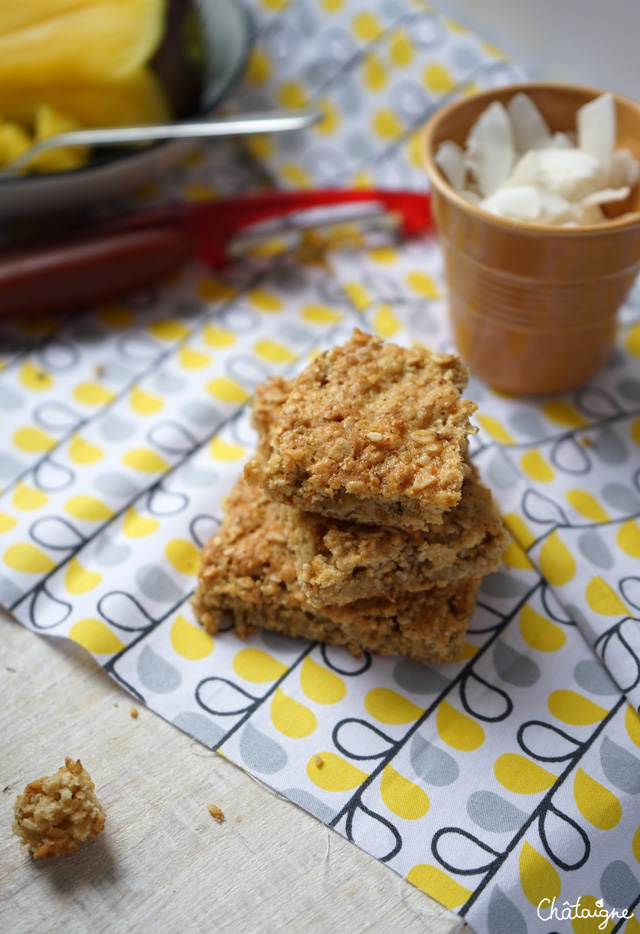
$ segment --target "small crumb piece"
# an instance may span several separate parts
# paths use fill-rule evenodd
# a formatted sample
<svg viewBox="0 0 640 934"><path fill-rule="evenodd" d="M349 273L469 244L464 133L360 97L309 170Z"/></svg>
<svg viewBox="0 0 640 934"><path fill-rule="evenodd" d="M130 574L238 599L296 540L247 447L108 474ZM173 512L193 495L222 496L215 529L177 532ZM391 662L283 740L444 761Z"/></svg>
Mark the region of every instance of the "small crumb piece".
<svg viewBox="0 0 640 934"><path fill-rule="evenodd" d="M420 444L425 444L433 442L437 437L435 433L431 431L427 430L417 430L412 432L410 436L413 441Z"/></svg>
<svg viewBox="0 0 640 934"><path fill-rule="evenodd" d="M581 440L581 442L584 447L591 448L595 447L595 443L593 439L589 436L584 436Z"/></svg>
<svg viewBox="0 0 640 934"><path fill-rule="evenodd" d="M213 804L208 804L208 810L211 815L217 822L222 823L225 818L223 813L221 809Z"/></svg>
<svg viewBox="0 0 640 934"><path fill-rule="evenodd" d="M314 756L314 761L315 765L319 768L323 765L324 761L320 754L318 754Z"/></svg>
<svg viewBox="0 0 640 934"><path fill-rule="evenodd" d="M372 431L366 434L366 438L374 442L378 442L383 440L383 436L380 432Z"/></svg>
<svg viewBox="0 0 640 934"><path fill-rule="evenodd" d="M136 708L132 707L129 712L131 717L131 718L135 719L139 716L139 712Z"/></svg>
<svg viewBox="0 0 640 934"><path fill-rule="evenodd" d="M94 371L95 377L99 379L104 375L105 371L105 364L96 364L94 367Z"/></svg>
<svg viewBox="0 0 640 934"><path fill-rule="evenodd" d="M94 792L95 786L81 762L67 757L63 766L51 776L45 776L27 785L23 794L17 797L14 807L15 820L13 824L13 831L29 849L35 858L48 858L77 851L82 843L99 834L104 828L105 814Z"/></svg>

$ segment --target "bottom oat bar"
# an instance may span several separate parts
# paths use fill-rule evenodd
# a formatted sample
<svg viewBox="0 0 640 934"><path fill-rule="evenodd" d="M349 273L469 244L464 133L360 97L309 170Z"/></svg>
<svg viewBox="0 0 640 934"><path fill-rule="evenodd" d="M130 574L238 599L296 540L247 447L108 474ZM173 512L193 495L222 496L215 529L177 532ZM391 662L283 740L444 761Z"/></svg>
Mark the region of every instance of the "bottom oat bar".
<svg viewBox="0 0 640 934"><path fill-rule="evenodd" d="M279 506L265 498L259 489L249 487L240 479L228 499L226 516L219 531L203 549L198 585L193 601L195 614L205 629L211 633L218 632L224 611L230 611L234 618L236 634L243 637L262 627L286 634L345 646L356 655L366 650L381 655L401 654L416 660L451 661L457 657L464 643L467 626L473 612L479 580L475 577L411 594L401 594L394 600L383 598L361 600L342 606L327 606L317 611L308 603L297 581L294 561L282 528Z"/></svg>

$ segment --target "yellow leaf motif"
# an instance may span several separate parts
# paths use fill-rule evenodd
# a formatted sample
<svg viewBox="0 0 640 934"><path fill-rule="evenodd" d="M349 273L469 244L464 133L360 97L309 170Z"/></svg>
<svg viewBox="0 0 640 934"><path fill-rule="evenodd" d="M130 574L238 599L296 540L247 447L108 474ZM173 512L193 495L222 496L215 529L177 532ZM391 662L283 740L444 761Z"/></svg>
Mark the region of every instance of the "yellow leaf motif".
<svg viewBox="0 0 640 934"><path fill-rule="evenodd" d="M523 549L527 549L535 540L535 536L531 533L523 518L513 513L506 513L503 518L506 525L513 536Z"/></svg>
<svg viewBox="0 0 640 934"><path fill-rule="evenodd" d="M67 501L64 506L66 511L76 518L87 521L97 522L98 521L105 521L112 518L114 514L113 511L100 500L94 497L88 496L77 496Z"/></svg>
<svg viewBox="0 0 640 934"><path fill-rule="evenodd" d="M209 446L209 450L212 457L217 460L230 461L237 460L245 456L245 448L234 445L224 441L219 437L215 437L211 442Z"/></svg>
<svg viewBox="0 0 640 934"><path fill-rule="evenodd" d="M214 648L214 639L199 626L195 626L184 618L183 614L178 614L172 626L170 636L171 645L178 655L189 660L199 660L210 655Z"/></svg>
<svg viewBox="0 0 640 934"><path fill-rule="evenodd" d="M571 553L560 539L555 530L547 539L542 546L539 558L539 567L544 578L553 586L562 586L572 579L576 571L576 563Z"/></svg>
<svg viewBox="0 0 640 934"><path fill-rule="evenodd" d="M178 571L183 574L192 576L197 573L200 563L199 552L193 543L185 539L173 539L165 546L165 553L172 566Z"/></svg>
<svg viewBox="0 0 640 934"><path fill-rule="evenodd" d="M419 888L446 907L452 909L463 905L473 893L461 885L445 872L437 867L429 864L418 864L411 869L407 875L407 880Z"/></svg>
<svg viewBox="0 0 640 934"><path fill-rule="evenodd" d="M14 518L4 513L0 513L0 534L10 530L17 525L17 520Z"/></svg>
<svg viewBox="0 0 640 934"><path fill-rule="evenodd" d="M396 67L404 67L410 65L414 59L415 49L407 32L403 30L399 30L390 37L389 52L391 59Z"/></svg>
<svg viewBox="0 0 640 934"><path fill-rule="evenodd" d="M15 489L11 500L14 507L18 509L27 511L37 509L44 505L48 502L48 496L41 491L28 486L20 481Z"/></svg>
<svg viewBox="0 0 640 934"><path fill-rule="evenodd" d="M561 689L553 692L549 695L548 706L551 713L563 722L572 725L588 725L598 722L604 718L608 711L577 692Z"/></svg>
<svg viewBox="0 0 640 934"><path fill-rule="evenodd" d="M357 311L362 311L370 304L371 300L369 294L363 286L357 282L349 282L344 285L344 290L353 305Z"/></svg>
<svg viewBox="0 0 640 934"><path fill-rule="evenodd" d="M618 824L622 815L622 808L616 796L607 788L588 775L582 768L578 768L575 776L573 790L575 801L581 813L592 825L601 830L610 830Z"/></svg>
<svg viewBox="0 0 640 934"><path fill-rule="evenodd" d="M153 473L160 473L165 472L169 469L169 465L152 450L143 448L140 448L129 451L122 459L126 465L138 470Z"/></svg>
<svg viewBox="0 0 640 934"><path fill-rule="evenodd" d="M13 569L23 573L38 574L47 573L55 568L56 564L42 551L36 547L28 543L22 543L10 546L5 552L3 556L4 562Z"/></svg>
<svg viewBox="0 0 640 934"><path fill-rule="evenodd" d="M429 798L422 788L407 779L394 769L391 765L387 765L382 774L380 792L382 799L387 808L400 817L409 820L419 819L426 814L430 806Z"/></svg>
<svg viewBox="0 0 640 934"><path fill-rule="evenodd" d="M628 520L621 525L616 536L616 541L619 547L628 555L634 558L640 558L640 529L636 521L632 520Z"/></svg>
<svg viewBox="0 0 640 934"><path fill-rule="evenodd" d="M364 699L365 706L370 715L382 723L396 725L409 723L415 721L424 713L424 709L416 705L395 691L385 688L376 688L369 691Z"/></svg>
<svg viewBox="0 0 640 934"><path fill-rule="evenodd" d="M592 494L584 490L575 489L567 492L566 497L571 506L581 515L590 520L596 522L608 522L610 517L597 500Z"/></svg>
<svg viewBox="0 0 640 934"><path fill-rule="evenodd" d="M114 394L102 386L96 383L85 382L78 385L73 392L73 396L77 401L87 405L104 405L111 401L115 398Z"/></svg>
<svg viewBox="0 0 640 934"><path fill-rule="evenodd" d="M555 472L539 451L530 451L522 456L520 463L525 473L533 479L539 482L549 482L553 480L555 476Z"/></svg>
<svg viewBox="0 0 640 934"><path fill-rule="evenodd" d="M144 391L136 387L131 391L130 404L133 410L140 414L145 415L152 414L161 409L164 405L163 400Z"/></svg>
<svg viewBox="0 0 640 934"><path fill-rule="evenodd" d="M387 81L387 74L381 62L376 56L370 54L366 56L363 68L363 79L368 89L374 92L382 91L386 87Z"/></svg>
<svg viewBox="0 0 640 934"><path fill-rule="evenodd" d="M207 324L203 329L202 335L206 343L210 346L216 348L225 348L231 346L235 343L236 339L235 335L230 331L213 324Z"/></svg>
<svg viewBox="0 0 640 934"><path fill-rule="evenodd" d="M244 404L249 398L249 394L240 384L233 380L222 377L211 380L207 385L207 390L219 400L229 404Z"/></svg>
<svg viewBox="0 0 640 934"><path fill-rule="evenodd" d="M374 114L373 121L373 129L379 137L385 140L391 140L395 139L401 135L403 131L403 127L395 115L391 110L379 110Z"/></svg>
<svg viewBox="0 0 640 934"><path fill-rule="evenodd" d="M640 864L640 825L636 830L633 837L632 844L632 850L636 859Z"/></svg>
<svg viewBox="0 0 640 934"><path fill-rule="evenodd" d="M82 464L91 464L100 460L104 455L104 451L95 445L91 444L77 434L72 436L70 443L69 452L71 458L75 463Z"/></svg>
<svg viewBox="0 0 640 934"><path fill-rule="evenodd" d="M373 323L374 329L377 335L383 338L389 338L399 330L401 326L399 322L394 315L389 305L381 305L375 314Z"/></svg>
<svg viewBox="0 0 640 934"><path fill-rule="evenodd" d="M302 738L308 736L316 729L317 719L314 713L301 703L285 694L279 687L275 693L272 701L270 711L273 724L283 734L291 738Z"/></svg>
<svg viewBox="0 0 640 934"><path fill-rule="evenodd" d="M503 554L503 561L507 566L519 569L531 569L534 567L528 556L521 546L517 541L511 541Z"/></svg>
<svg viewBox="0 0 640 934"><path fill-rule="evenodd" d="M272 313L281 311L283 307L282 301L278 297L267 291L262 289L254 288L248 292L246 297L250 303L261 311L268 313Z"/></svg>
<svg viewBox="0 0 640 934"><path fill-rule="evenodd" d="M211 357L187 347L183 347L180 351L178 356L179 364L188 369L199 369L208 365L211 361Z"/></svg>
<svg viewBox="0 0 640 934"><path fill-rule="evenodd" d="M440 293L436 285L431 277L424 273L419 271L412 271L407 274L407 281L410 287L419 294L428 298L438 298Z"/></svg>
<svg viewBox="0 0 640 934"><path fill-rule="evenodd" d="M488 432L497 441L503 444L511 445L515 443L513 438L510 434L497 419L487 415L477 415L476 419L484 430Z"/></svg>
<svg viewBox="0 0 640 934"><path fill-rule="evenodd" d="M81 645L91 653L101 655L110 655L122 650L125 646L115 634L102 622L94 618L86 618L73 625L68 634L69 638Z"/></svg>
<svg viewBox="0 0 640 934"><path fill-rule="evenodd" d="M308 776L315 785L326 791L340 792L350 790L360 785L368 777L368 773L361 770L334 753L322 751L320 755L322 762L320 766L316 763L314 755L308 762L306 770Z"/></svg>
<svg viewBox="0 0 640 934"><path fill-rule="evenodd" d="M336 674L315 661L308 655L304 660L301 667L300 678L301 687L307 697L317 703L328 705L336 703L343 699L346 693L346 687L343 680Z"/></svg>
<svg viewBox="0 0 640 934"><path fill-rule="evenodd" d="M589 605L594 612L604 615L611 615L615 616L628 614L627 609L610 585L599 577L593 577L587 586L585 593L586 598Z"/></svg>
<svg viewBox="0 0 640 934"><path fill-rule="evenodd" d="M139 538L144 537L156 531L159 526L158 520L146 517L140 516L132 505L127 510L124 516L122 530L124 535L129 538Z"/></svg>
<svg viewBox="0 0 640 934"><path fill-rule="evenodd" d="M301 312L301 317L310 323L322 325L330 325L339 322L343 316L336 311L325 306L312 304L305 306Z"/></svg>
<svg viewBox="0 0 640 934"><path fill-rule="evenodd" d="M625 718L625 727L633 743L640 748L640 716L636 710L629 704L626 709Z"/></svg>
<svg viewBox="0 0 640 934"><path fill-rule="evenodd" d="M72 558L69 562L65 575L65 585L68 592L73 595L79 595L88 592L100 583L103 576L96 572L91 572L84 568L76 558Z"/></svg>
<svg viewBox="0 0 640 934"><path fill-rule="evenodd" d="M54 438L39 429L29 427L25 427L15 432L13 436L13 441L16 447L25 452L44 452L50 450L55 446L56 442Z"/></svg>
<svg viewBox="0 0 640 934"><path fill-rule="evenodd" d="M362 40L367 41L372 41L376 39L381 35L383 28L380 22L373 14L366 12L362 12L354 17L352 24L353 31L356 36Z"/></svg>
<svg viewBox="0 0 640 934"><path fill-rule="evenodd" d="M603 903L601 899L597 900L595 896L589 895L582 895L579 900L580 904L579 912L581 916L571 920L571 925L575 934L611 934L615 926L613 919L609 919L604 927L602 917L598 913L603 910ZM625 934L629 934L628 925L625 929Z"/></svg>
<svg viewBox="0 0 640 934"><path fill-rule="evenodd" d="M255 345L255 350L258 356L271 363L279 364L292 362L296 359L296 355L280 344L271 340L260 340Z"/></svg>
<svg viewBox="0 0 640 934"><path fill-rule="evenodd" d="M470 717L459 712L445 700L442 700L438 706L436 718L436 725L440 738L448 745L461 751L473 751L481 746L485 738L484 730L477 722Z"/></svg>
<svg viewBox="0 0 640 934"><path fill-rule="evenodd" d="M189 329L179 321L174 319L167 319L154 322L149 325L148 330L155 336L160 339L169 341L178 340L184 337L189 333Z"/></svg>
<svg viewBox="0 0 640 934"><path fill-rule="evenodd" d="M494 774L499 783L508 790L518 794L533 794L549 789L556 781L555 775L520 754L512 753L505 753L496 760L494 767Z"/></svg>
<svg viewBox="0 0 640 934"><path fill-rule="evenodd" d="M20 370L19 377L20 381L26 388L37 391L43 391L51 387L53 383L53 379L48 371L30 362L26 362Z"/></svg>
<svg viewBox="0 0 640 934"><path fill-rule="evenodd" d="M582 416L572 404L561 400L555 400L543 404L542 411L548 419L560 425L572 428L576 428L583 427L587 424Z"/></svg>
<svg viewBox="0 0 640 934"><path fill-rule="evenodd" d="M281 677L287 671L287 667L282 663L260 649L243 649L233 658L233 667L236 673L246 680L255 683L271 682Z"/></svg>
<svg viewBox="0 0 640 934"><path fill-rule="evenodd" d="M446 93L453 89L457 81L452 74L444 65L437 63L432 63L423 71L423 80L428 89L436 93Z"/></svg>
<svg viewBox="0 0 640 934"><path fill-rule="evenodd" d="M561 889L561 879L555 867L543 856L536 851L526 840L521 850L519 860L519 871L522 888L525 895L531 904L537 907L544 898L552 900L559 898Z"/></svg>
<svg viewBox="0 0 640 934"><path fill-rule="evenodd" d="M524 640L530 647L541 651L552 652L560 649L566 643L566 636L561 627L553 623L527 605L525 605L520 614L519 622L520 630Z"/></svg>

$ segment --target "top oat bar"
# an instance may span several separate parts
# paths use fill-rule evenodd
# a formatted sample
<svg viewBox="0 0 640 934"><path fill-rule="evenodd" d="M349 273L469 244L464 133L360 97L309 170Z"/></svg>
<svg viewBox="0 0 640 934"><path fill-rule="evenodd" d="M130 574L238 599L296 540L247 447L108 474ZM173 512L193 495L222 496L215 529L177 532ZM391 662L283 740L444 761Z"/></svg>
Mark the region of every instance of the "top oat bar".
<svg viewBox="0 0 640 934"><path fill-rule="evenodd" d="M319 355L292 383L275 378L260 389L254 407L254 422L260 433L260 444L256 457L244 468L247 483L260 486L269 498L304 510L366 524L418 530L442 523L444 513L459 503L463 480L469 471L465 458L468 445L467 436L475 431L468 419L477 406L461 397L469 373L456 355L432 353L420 346L408 349L386 343L356 329L349 343ZM276 423L271 427L263 411L265 399L269 410L278 397L282 405Z"/></svg>

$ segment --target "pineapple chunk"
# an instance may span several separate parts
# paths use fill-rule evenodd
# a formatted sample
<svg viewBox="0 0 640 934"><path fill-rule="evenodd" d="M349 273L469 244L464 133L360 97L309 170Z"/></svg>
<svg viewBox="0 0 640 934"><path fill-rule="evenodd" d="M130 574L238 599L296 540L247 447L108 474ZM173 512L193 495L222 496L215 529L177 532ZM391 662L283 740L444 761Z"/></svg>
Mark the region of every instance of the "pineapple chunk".
<svg viewBox="0 0 640 934"><path fill-rule="evenodd" d="M34 126L38 105L45 104L68 115L86 127L101 127L126 126L169 122L171 117L167 101L160 80L147 68L141 68L125 80L106 84L75 86L49 84L41 86L19 85L0 81L0 114L7 119L20 122L30 126Z"/></svg>
<svg viewBox="0 0 640 934"><path fill-rule="evenodd" d="M32 141L28 133L25 128L16 123L7 121L0 123L0 167L7 165L18 158L31 147Z"/></svg>
<svg viewBox="0 0 640 934"><path fill-rule="evenodd" d="M0 84L37 84L43 88L49 83L72 85L91 83L102 83L125 78L147 63L160 43L165 23L165 0L76 0L21 0L17 2L0 2Z"/></svg>
<svg viewBox="0 0 640 934"><path fill-rule="evenodd" d="M85 146L79 147L62 147L46 151L38 155L28 163L28 171L49 172L63 171L77 168L88 161L90 152L89 148ZM35 122L35 143L62 133L80 129L82 125L72 117L46 104L42 104L36 109Z"/></svg>

